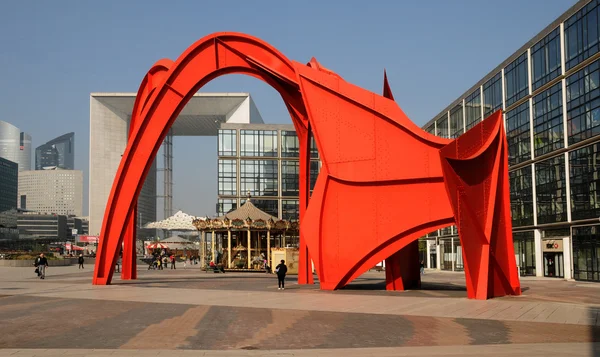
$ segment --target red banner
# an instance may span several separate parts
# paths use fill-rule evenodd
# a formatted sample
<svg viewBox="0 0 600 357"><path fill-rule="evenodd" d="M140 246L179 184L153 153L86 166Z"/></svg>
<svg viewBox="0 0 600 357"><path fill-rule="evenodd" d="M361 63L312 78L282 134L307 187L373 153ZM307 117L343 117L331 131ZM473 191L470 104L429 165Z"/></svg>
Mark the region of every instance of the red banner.
<svg viewBox="0 0 600 357"><path fill-rule="evenodd" d="M81 236L77 236L76 241L82 243L98 243L99 238L98 236L94 236L80 235Z"/></svg>

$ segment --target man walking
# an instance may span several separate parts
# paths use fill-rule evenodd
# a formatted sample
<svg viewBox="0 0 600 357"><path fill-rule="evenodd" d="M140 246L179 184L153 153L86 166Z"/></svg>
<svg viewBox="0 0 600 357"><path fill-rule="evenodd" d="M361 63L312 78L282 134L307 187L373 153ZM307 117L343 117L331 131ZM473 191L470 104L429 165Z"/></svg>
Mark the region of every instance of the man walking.
<svg viewBox="0 0 600 357"><path fill-rule="evenodd" d="M174 254L173 253L170 257L171 265L171 269L176 269L175 262L176 264L176 259Z"/></svg>
<svg viewBox="0 0 600 357"><path fill-rule="evenodd" d="M275 271L277 275L278 281L278 290L284 290L285 278L287 271L287 267L284 260L281 260L281 263L277 266Z"/></svg>
<svg viewBox="0 0 600 357"><path fill-rule="evenodd" d="M36 257L35 266L37 267L38 271L38 275L41 279L45 279L45 271L48 264L47 258L45 257L43 253L41 253L37 259Z"/></svg>
<svg viewBox="0 0 600 357"><path fill-rule="evenodd" d="M84 259L82 254L80 254L78 259L79 269L84 269L83 262L84 264Z"/></svg>

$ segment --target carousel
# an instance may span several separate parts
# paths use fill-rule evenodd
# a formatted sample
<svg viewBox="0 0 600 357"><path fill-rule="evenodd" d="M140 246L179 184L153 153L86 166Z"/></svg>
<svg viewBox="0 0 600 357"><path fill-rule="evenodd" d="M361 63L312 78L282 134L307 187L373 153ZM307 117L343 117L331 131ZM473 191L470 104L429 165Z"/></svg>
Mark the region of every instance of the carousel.
<svg viewBox="0 0 600 357"><path fill-rule="evenodd" d="M202 255L206 257L206 237L209 232L213 238L210 260L217 264L221 264L226 269L249 270L264 270L264 261L268 262L269 266L274 267L273 262L280 258L285 259L288 264L288 271L293 270L294 263L298 250L295 244L285 244L297 240L299 228L298 221L281 220L264 212L256 207L249 197L241 207L220 217L214 218L195 219L192 223L203 236L201 245Z"/></svg>

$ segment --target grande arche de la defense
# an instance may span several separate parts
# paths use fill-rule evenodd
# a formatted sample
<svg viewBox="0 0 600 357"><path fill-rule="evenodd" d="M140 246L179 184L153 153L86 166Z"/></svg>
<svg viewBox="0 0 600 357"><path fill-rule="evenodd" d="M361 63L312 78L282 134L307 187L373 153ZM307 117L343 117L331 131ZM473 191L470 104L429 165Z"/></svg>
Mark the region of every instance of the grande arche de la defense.
<svg viewBox="0 0 600 357"><path fill-rule="evenodd" d="M335 290L343 287L379 262L386 261L386 290L403 290L420 287L418 238L431 231L453 225L457 227L462 247L468 298L480 300L507 295L520 295L521 291L513 245L509 190L507 145L501 111L497 111L456 139L440 138L426 132L413 123L396 103L385 78L382 96L347 82L313 58L306 64L291 60L264 41L245 34L224 32L206 36L189 47L176 61L161 59L148 71L138 90L131 117L127 145L114 180L105 210L93 279L95 285L110 284L122 245L123 251L121 278L125 280L136 279L135 221L137 200L144 182L161 144L181 110L197 91L214 78L227 74L245 74L262 80L278 91L288 109L300 143L300 254L298 284L313 284L312 261L322 290ZM313 193L309 193L311 136L315 140L323 162Z"/></svg>

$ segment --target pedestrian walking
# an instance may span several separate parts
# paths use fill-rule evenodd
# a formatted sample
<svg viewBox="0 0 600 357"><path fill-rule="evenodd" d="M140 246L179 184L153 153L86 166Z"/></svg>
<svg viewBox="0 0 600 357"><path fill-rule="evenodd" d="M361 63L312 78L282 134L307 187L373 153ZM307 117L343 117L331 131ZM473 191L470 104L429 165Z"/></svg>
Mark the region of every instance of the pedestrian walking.
<svg viewBox="0 0 600 357"><path fill-rule="evenodd" d="M284 260L281 260L280 264L276 267L275 271L277 275L278 281L278 290L284 290L285 288L285 278L287 271L287 267Z"/></svg>
<svg viewBox="0 0 600 357"><path fill-rule="evenodd" d="M120 268L122 263L122 259L121 256L119 256L116 263L116 272L120 273Z"/></svg>
<svg viewBox="0 0 600 357"><path fill-rule="evenodd" d="M175 262L176 264L176 259L174 255L172 254L170 257L171 265L171 269L176 269Z"/></svg>
<svg viewBox="0 0 600 357"><path fill-rule="evenodd" d="M424 275L424 262L422 259L420 262L420 274L423 275Z"/></svg>
<svg viewBox="0 0 600 357"><path fill-rule="evenodd" d="M45 279L45 275L46 267L48 267L48 263L47 259L44 255L44 253L40 253L39 257L37 257L35 262L34 264L36 267L37 273L39 278L41 279Z"/></svg>
<svg viewBox="0 0 600 357"><path fill-rule="evenodd" d="M78 258L79 269L84 269L84 259L82 254L80 254Z"/></svg>

